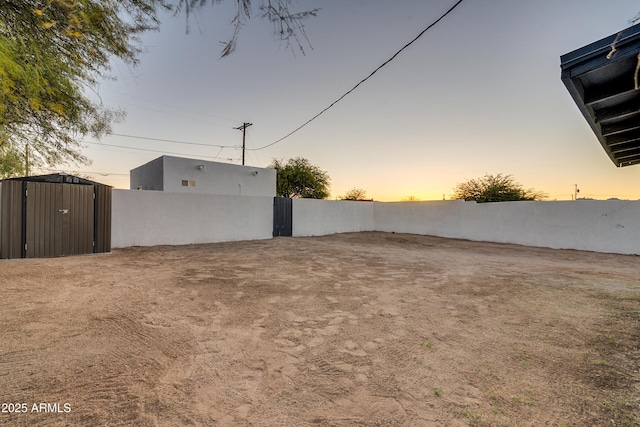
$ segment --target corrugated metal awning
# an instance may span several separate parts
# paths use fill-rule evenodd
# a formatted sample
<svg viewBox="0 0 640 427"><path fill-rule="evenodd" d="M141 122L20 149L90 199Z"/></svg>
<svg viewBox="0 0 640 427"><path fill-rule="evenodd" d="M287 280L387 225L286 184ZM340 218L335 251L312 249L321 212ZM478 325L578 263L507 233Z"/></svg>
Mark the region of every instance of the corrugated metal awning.
<svg viewBox="0 0 640 427"><path fill-rule="evenodd" d="M43 175L20 177L12 178L6 178L5 180L17 181L40 182L56 183L67 184L77 184L84 185L103 186L110 187L110 186L93 181L80 177L63 173L57 173L53 174Z"/></svg>
<svg viewBox="0 0 640 427"><path fill-rule="evenodd" d="M618 33L561 56L562 80L606 152L616 166L621 167L640 163L640 75L640 23Z"/></svg>

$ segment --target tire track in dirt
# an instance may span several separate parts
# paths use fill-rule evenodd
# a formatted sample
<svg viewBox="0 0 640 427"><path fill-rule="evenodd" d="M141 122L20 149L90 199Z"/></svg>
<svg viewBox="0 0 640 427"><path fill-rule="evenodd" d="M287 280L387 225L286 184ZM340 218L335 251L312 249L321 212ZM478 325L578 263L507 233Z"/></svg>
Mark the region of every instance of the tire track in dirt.
<svg viewBox="0 0 640 427"><path fill-rule="evenodd" d="M91 257L29 261L11 266L0 278L0 289L7 289L0 317L0 397L36 400L72 400L73 413L0 418L0 425L283 426L420 426L513 425L522 419L532 425L561 424L602 425L612 419L621 425L633 416L624 399L638 395L634 327L638 295L633 293L640 273L636 258L380 233L360 233L304 239L298 238L179 247L135 248L119 250L95 263Z"/></svg>

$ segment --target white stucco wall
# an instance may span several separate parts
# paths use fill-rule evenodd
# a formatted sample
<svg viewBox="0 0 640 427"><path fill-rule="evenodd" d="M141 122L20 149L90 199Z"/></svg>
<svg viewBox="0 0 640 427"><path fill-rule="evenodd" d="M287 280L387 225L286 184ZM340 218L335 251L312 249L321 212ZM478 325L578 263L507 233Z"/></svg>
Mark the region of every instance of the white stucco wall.
<svg viewBox="0 0 640 427"><path fill-rule="evenodd" d="M460 228L462 217L466 202L457 200L452 201L404 202L375 202L374 207L374 216L376 231L400 232L462 238L464 233Z"/></svg>
<svg viewBox="0 0 640 427"><path fill-rule="evenodd" d="M292 223L294 236L311 236L324 235L343 232L374 231L374 215L373 202L353 201L338 201L307 199L293 199L293 214Z"/></svg>
<svg viewBox="0 0 640 427"><path fill-rule="evenodd" d="M245 240L267 239L272 237L273 215L273 197L249 197L197 194L184 194L153 191L121 190L114 189L112 203L112 248L118 248L132 246L172 245Z"/></svg>
<svg viewBox="0 0 640 427"><path fill-rule="evenodd" d="M276 170L268 168L262 168L168 156L163 156L132 170L130 176L130 189L136 189L139 185L144 190L161 190L167 192L195 194L213 194L243 196L257 196L274 197L276 193ZM188 182L187 186L182 185L183 180Z"/></svg>
<svg viewBox="0 0 640 427"><path fill-rule="evenodd" d="M640 254L640 201L611 201L580 200L553 202L513 202L476 204L475 202L451 201L401 203L375 203L375 227L377 231L402 232L485 241L511 243L534 246L627 254Z"/></svg>
<svg viewBox="0 0 640 427"><path fill-rule="evenodd" d="M357 202L304 199L293 199L293 236L312 236L346 232L373 231L400 232L485 241L511 243L533 246L640 255L640 201L589 201L477 203L460 201L407 202ZM168 245L242 240L267 239L272 236L273 222L273 198L219 195L173 193L153 191L119 190L113 189L112 247Z"/></svg>
<svg viewBox="0 0 640 427"><path fill-rule="evenodd" d="M148 190L163 191L163 175L164 157L159 157L145 164L131 170L130 171L130 189L141 189Z"/></svg>

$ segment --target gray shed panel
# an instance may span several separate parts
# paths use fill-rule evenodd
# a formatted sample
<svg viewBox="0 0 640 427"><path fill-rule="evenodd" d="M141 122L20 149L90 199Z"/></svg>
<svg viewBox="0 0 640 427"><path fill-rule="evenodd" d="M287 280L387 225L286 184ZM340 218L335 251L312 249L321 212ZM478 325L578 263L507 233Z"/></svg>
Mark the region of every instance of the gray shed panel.
<svg viewBox="0 0 640 427"><path fill-rule="evenodd" d="M22 201L23 189L22 183L18 181L3 181L0 203L0 259L22 258L23 254L23 237L22 216L23 205Z"/></svg>
<svg viewBox="0 0 640 427"><path fill-rule="evenodd" d="M110 252L111 238L111 187L81 178L63 174L8 179L2 182L1 211L0 258L24 258L53 257L106 252Z"/></svg>

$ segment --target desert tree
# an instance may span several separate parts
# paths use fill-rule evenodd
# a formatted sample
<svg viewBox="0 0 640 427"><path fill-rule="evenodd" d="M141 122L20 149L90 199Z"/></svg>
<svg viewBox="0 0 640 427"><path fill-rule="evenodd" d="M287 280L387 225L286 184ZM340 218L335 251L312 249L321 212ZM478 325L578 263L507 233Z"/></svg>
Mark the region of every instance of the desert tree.
<svg viewBox="0 0 640 427"><path fill-rule="evenodd" d="M26 163L22 154L8 146L0 147L0 179L26 175Z"/></svg>
<svg viewBox="0 0 640 427"><path fill-rule="evenodd" d="M340 196L340 200L355 201L362 201L369 200L366 196L366 192L364 189L353 187L353 188L346 192L344 196Z"/></svg>
<svg viewBox="0 0 640 427"><path fill-rule="evenodd" d="M109 132L111 123L123 117L120 112L108 109L87 95L109 71L111 59L115 57L135 66L140 49L139 38L140 34L158 27L157 10L164 4L159 0L4 0L0 13L0 146L10 151L23 153L29 150L32 164L87 163L88 159L80 153L82 139L86 134L98 138Z"/></svg>
<svg viewBox="0 0 640 427"><path fill-rule="evenodd" d="M406 202L421 201L417 197L413 195L408 195L410 196L403 197L401 200L401 201Z"/></svg>
<svg viewBox="0 0 640 427"><path fill-rule="evenodd" d="M273 160L269 167L277 170L277 185L276 192L279 197L305 198L324 199L329 196L329 185L330 179L328 173L315 165L311 164L309 160L301 157L291 158L286 163L282 160Z"/></svg>
<svg viewBox="0 0 640 427"><path fill-rule="evenodd" d="M454 190L454 199L463 199L469 201L475 201L479 203L528 200L540 200L546 198L545 194L539 191L532 189L524 189L521 184L517 183L511 175L506 175L500 174L494 175L486 174L485 176L477 179L471 179L461 183L457 184Z"/></svg>
<svg viewBox="0 0 640 427"><path fill-rule="evenodd" d="M220 0L4 0L0 9L0 147L7 152L24 154L28 151L32 166L54 165L67 163L86 164L90 162L81 152L83 138L89 135L97 139L109 133L113 124L124 118L123 112L105 107L100 100L98 88L100 81L111 78L110 65L114 57L134 67L142 50L141 34L159 29L161 12L167 11L188 16L198 8ZM318 11L290 12L291 0L267 0L260 8L261 15L273 23L283 41L297 40L302 50L302 41L306 38L302 21L306 17L315 15ZM221 56L227 56L233 51L241 28L252 13L252 0L235 0L238 12L232 22L233 32L230 41L225 44Z"/></svg>
<svg viewBox="0 0 640 427"><path fill-rule="evenodd" d="M304 19L316 16L320 9L316 8L312 9L297 11L292 10L292 0L263 0L258 8L258 14L261 18L269 20L273 26L273 32L287 47L305 54L305 46L311 47L304 25ZM234 0L236 8L235 14L231 21L232 28L232 34L228 41L222 43L223 47L220 56L225 57L234 52L242 28L254 14L254 3L250 0ZM174 0L174 14L183 13L186 19L186 28L188 33L190 24L189 17L198 9L208 4L219 3L224 0Z"/></svg>

